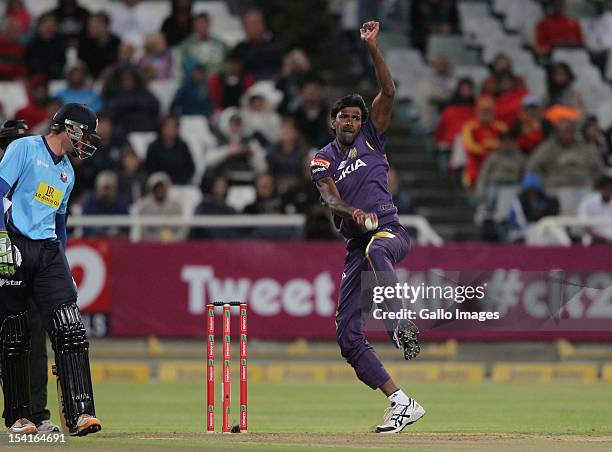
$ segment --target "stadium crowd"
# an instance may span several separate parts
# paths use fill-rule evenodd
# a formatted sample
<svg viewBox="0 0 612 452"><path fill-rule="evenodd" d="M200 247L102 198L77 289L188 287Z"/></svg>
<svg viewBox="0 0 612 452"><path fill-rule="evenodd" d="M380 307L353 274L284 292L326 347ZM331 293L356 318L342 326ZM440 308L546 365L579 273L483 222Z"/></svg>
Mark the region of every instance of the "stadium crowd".
<svg viewBox="0 0 612 452"><path fill-rule="evenodd" d="M563 61L554 60L551 56L556 48L584 49L589 52L590 59L605 77L607 55L612 48L612 28L606 25L612 16L612 1L602 2L601 16L591 20L589 30L583 31L580 22L566 13L564 0L541 1L545 13L533 29L534 42L523 44L546 71L545 88L541 93L529 88L520 72L514 69L511 56L503 51L498 53L488 66L488 76L480 83L470 77L456 75L449 55L442 53L430 56L430 66L420 82L416 102L420 124L432 137L439 157L478 207L476 221L481 225L484 239L515 241L524 239L530 225L545 216L562 214L579 215L586 218L610 214L612 202L608 193L612 171L612 128L602 129L595 112L586 105L583 87L574 73L578 69ZM428 34L456 34L460 40L461 24L457 10L461 2L450 0L427 0L412 3L412 45L425 53ZM586 241L611 242L610 227L595 231L591 227ZM499 203L506 203L506 208L500 209ZM584 203L590 203L592 209L587 209Z"/></svg>
<svg viewBox="0 0 612 452"><path fill-rule="evenodd" d="M236 45L217 37L212 14L194 12L192 0L173 0L171 14L154 30L145 4L136 0L119 0L98 11L90 11L76 0L57 0L57 7L32 18L24 0L7 0L0 37L0 80L23 80L30 100L13 115L28 122L31 133L45 133L52 114L65 102L84 102L98 112L100 145L94 157L84 162L73 158L76 178L70 209L79 213L109 215L134 213L176 215L194 207L168 195L176 187L199 187L202 194L193 214L276 213L309 213L306 238L334 238L305 168L310 155L332 139L328 124L329 108L323 96L325 85L308 54L300 48L286 48L268 29L261 10L246 7L241 16L242 38ZM170 240L180 238L234 238L238 233L227 229L159 230L154 228L146 231L145 239ZM149 86L152 82L177 81L167 109ZM126 234L123 228L95 227L84 229L85 236ZM206 118L195 133L182 131L181 124L187 118ZM228 203L228 193L234 187L249 188L235 204ZM193 149L194 134L203 131L209 134L202 149ZM56 80L63 80L58 91L50 88ZM140 152L143 133L149 136Z"/></svg>

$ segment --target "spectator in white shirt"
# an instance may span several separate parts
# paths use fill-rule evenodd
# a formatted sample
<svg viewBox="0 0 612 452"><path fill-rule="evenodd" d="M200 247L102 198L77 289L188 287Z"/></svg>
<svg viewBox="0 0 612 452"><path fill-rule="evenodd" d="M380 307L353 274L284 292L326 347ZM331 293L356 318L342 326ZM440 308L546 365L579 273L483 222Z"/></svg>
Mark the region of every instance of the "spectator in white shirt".
<svg viewBox="0 0 612 452"><path fill-rule="evenodd" d="M592 226L585 227L586 234L583 238L583 243L588 244L597 243L612 244L612 177L606 175L601 177L597 184L597 189L582 200L578 208L578 214L579 218L588 220L600 218L608 218L610 221L610 225Z"/></svg>
<svg viewBox="0 0 612 452"><path fill-rule="evenodd" d="M137 49L143 48L144 40L146 35L155 32L155 20L148 14L146 3L139 3L139 0L121 0L123 1L113 3L110 10L111 32L120 38L121 40L130 44Z"/></svg>

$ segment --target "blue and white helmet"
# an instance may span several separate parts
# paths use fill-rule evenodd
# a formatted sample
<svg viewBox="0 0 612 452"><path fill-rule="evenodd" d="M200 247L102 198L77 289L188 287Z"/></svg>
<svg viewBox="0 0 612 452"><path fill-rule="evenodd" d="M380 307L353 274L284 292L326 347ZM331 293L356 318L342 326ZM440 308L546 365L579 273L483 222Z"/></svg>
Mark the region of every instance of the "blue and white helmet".
<svg viewBox="0 0 612 452"><path fill-rule="evenodd" d="M96 133L98 121L96 114L91 108L84 104L74 103L66 103L54 115L52 121L52 129L59 130L65 130L72 143L73 154L81 160L91 157L97 149L100 139Z"/></svg>

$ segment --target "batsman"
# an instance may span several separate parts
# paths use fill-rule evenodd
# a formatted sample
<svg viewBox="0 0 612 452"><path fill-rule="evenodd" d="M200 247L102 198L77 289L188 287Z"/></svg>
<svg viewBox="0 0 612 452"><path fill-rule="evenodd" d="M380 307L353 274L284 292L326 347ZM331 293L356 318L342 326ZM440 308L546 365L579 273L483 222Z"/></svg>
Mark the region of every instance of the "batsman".
<svg viewBox="0 0 612 452"><path fill-rule="evenodd" d="M3 206L0 217L0 349L1 381L4 398L5 424L11 433L38 433L37 427L32 421L32 407L30 397L30 368L28 362L30 347L30 333L27 309L28 296L32 298L39 310L44 325L51 339L62 394L64 418L71 435L83 436L101 430L101 422L96 418L89 362L89 344L76 302L77 292L65 254L67 237L66 226L67 203L74 183L75 175L68 156L69 152L79 159L91 157L96 150L99 138L96 134L97 120L96 113L84 104L68 103L61 107L52 118L49 135L19 138L10 144L0 164L0 197Z"/></svg>

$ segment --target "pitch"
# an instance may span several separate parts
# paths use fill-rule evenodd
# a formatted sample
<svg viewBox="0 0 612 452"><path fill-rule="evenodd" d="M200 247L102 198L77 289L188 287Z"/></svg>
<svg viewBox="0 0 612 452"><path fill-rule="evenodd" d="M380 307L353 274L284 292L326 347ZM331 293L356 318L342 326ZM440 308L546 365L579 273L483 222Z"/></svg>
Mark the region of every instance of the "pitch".
<svg viewBox="0 0 612 452"><path fill-rule="evenodd" d="M382 437L366 431L382 419L385 399L358 383L335 384L252 384L249 392L250 432L246 434L205 434L205 383L145 384L115 382L95 384L99 402L96 408L105 419L105 427L101 433L87 438L70 438L68 447L76 449L115 451L132 450L187 450L205 447L215 450L371 450L408 449L412 451L573 451L612 451L612 406L609 402L610 386L602 383L590 384L565 383L541 384L425 384L411 385L401 382L429 411L424 418L401 434ZM234 396L232 420L237 423L237 401ZM51 406L52 412L55 418L56 408Z"/></svg>

